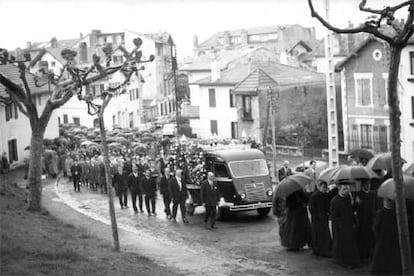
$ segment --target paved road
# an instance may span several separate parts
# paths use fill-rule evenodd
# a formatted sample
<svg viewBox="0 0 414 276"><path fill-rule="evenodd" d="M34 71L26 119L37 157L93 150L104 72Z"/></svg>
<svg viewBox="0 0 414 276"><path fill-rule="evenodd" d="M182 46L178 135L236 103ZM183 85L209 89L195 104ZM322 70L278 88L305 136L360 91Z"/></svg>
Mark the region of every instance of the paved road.
<svg viewBox="0 0 414 276"><path fill-rule="evenodd" d="M135 232L147 241L148 254L163 247L173 251L175 255L186 254L180 259L168 259L168 250L158 255L154 253L154 258L167 258L167 265L176 265L184 270L191 270L192 267L201 266L203 270L209 267L211 275L217 275L218 270L224 275L296 275L300 274L351 275L366 273L366 269L360 270L346 271L333 263L331 259L320 258L312 255L308 248L299 252L288 252L280 246L277 221L272 215L261 217L254 211L235 214L226 221L218 222L218 229L213 231L203 228L203 207L198 207L194 216L189 217L190 224L184 225L179 218L177 224L167 220L162 210L162 203L159 197L157 203L157 217L149 217L144 213L135 215L131 207L127 209L120 209L117 198L115 202L117 221L121 228ZM98 192L92 192L85 188L79 193L74 192L71 184L66 179L62 179L56 189L58 195L65 203L86 215L103 222L109 223L107 196ZM122 243L124 238L121 234L120 238Z"/></svg>

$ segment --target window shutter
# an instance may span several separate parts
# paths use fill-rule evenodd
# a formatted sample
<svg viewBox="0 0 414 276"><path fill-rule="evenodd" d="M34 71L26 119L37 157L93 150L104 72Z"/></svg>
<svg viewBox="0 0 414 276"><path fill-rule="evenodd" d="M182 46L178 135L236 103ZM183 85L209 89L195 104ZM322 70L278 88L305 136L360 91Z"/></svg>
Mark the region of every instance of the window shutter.
<svg viewBox="0 0 414 276"><path fill-rule="evenodd" d="M15 139L12 140L13 148L13 160L16 161L18 160L17 143L17 140Z"/></svg>
<svg viewBox="0 0 414 276"><path fill-rule="evenodd" d="M215 89L213 88L211 88L207 91L209 91L209 106L212 107L216 107L216 102Z"/></svg>
<svg viewBox="0 0 414 276"><path fill-rule="evenodd" d="M371 104L370 93L370 81L369 79L365 79L363 80L362 81L362 103L363 105L367 105Z"/></svg>
<svg viewBox="0 0 414 276"><path fill-rule="evenodd" d="M6 121L9 121L10 119L10 105L6 105L5 108Z"/></svg>
<svg viewBox="0 0 414 276"><path fill-rule="evenodd" d="M14 116L15 114L15 119L18 119L18 108L16 104L13 104L15 113ZM39 96L40 98L40 95Z"/></svg>

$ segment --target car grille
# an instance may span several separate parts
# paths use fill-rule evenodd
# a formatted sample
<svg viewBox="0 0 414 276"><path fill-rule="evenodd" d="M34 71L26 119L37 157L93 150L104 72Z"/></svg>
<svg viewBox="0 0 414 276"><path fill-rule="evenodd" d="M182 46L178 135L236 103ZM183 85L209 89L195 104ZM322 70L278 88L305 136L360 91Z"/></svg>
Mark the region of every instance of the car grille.
<svg viewBox="0 0 414 276"><path fill-rule="evenodd" d="M245 184L246 199L249 201L258 201L262 200L267 199L266 196L265 188L263 183L248 183L250 184Z"/></svg>

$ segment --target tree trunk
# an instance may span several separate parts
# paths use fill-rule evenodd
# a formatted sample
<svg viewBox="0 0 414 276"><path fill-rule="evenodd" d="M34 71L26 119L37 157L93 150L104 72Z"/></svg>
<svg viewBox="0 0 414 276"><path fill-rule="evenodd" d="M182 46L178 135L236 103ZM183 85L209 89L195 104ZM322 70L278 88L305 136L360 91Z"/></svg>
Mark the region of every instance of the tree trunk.
<svg viewBox="0 0 414 276"><path fill-rule="evenodd" d="M45 127L37 123L32 123L32 133L30 147L30 151L29 172L28 177L29 181L28 185L29 189L29 194L28 199L29 203L28 210L37 212L41 210L41 204L42 186L41 177L43 165L42 159L43 147L43 142L45 130Z"/></svg>
<svg viewBox="0 0 414 276"><path fill-rule="evenodd" d="M103 109L98 113L98 118L101 138L102 140L103 151L103 155L105 171L105 177L107 185L108 196L109 200L109 210L111 222L113 239L114 241L114 251L120 251L120 248L118 232L116 219L113 199L113 195L112 180L110 174L108 147L106 137L103 114L105 108L101 108Z"/></svg>
<svg viewBox="0 0 414 276"><path fill-rule="evenodd" d="M398 91L397 87L398 81L400 59L402 48L392 46L391 51L388 84L388 98L390 122L392 162L392 166L393 178L395 182L396 196L395 202L396 204L396 212L399 235L399 240L402 263L403 274L408 275L412 272L413 268L411 257L411 252L407 218L406 206L403 194L403 181L401 161L401 154L400 150L401 144L400 132L401 134L400 116L401 114L399 106Z"/></svg>

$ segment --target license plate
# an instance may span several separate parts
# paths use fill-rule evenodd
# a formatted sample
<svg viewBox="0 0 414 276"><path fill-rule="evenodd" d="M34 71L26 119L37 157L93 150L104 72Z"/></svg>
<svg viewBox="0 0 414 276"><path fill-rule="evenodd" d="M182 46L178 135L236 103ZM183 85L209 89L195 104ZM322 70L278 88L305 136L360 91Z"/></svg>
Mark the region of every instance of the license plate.
<svg viewBox="0 0 414 276"><path fill-rule="evenodd" d="M266 208L267 206L267 204L263 203L259 203L261 204L255 204L255 208Z"/></svg>

